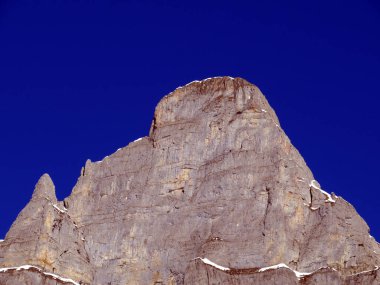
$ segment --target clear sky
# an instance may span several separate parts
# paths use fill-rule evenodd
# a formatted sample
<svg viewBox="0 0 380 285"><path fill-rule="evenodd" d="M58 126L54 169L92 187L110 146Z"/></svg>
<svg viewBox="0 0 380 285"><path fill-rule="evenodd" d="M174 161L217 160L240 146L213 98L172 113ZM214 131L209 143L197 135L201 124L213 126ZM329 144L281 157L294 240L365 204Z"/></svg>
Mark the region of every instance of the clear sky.
<svg viewBox="0 0 380 285"><path fill-rule="evenodd" d="M222 75L244 78L260 87L277 113L285 131L303 156L324 189L343 197L352 203L371 228L371 234L380 240L380 188L379 183L380 139L379 114L380 92L380 5L378 0L314 1L167 1L160 0L150 1L86 1L54 0L36 1L0 0L0 192L0 238L4 237L14 219L30 198L35 184L40 176L47 171L55 182L58 199L62 199L69 195L86 160L96 161L148 133L155 106L162 97L176 88L193 80Z"/></svg>

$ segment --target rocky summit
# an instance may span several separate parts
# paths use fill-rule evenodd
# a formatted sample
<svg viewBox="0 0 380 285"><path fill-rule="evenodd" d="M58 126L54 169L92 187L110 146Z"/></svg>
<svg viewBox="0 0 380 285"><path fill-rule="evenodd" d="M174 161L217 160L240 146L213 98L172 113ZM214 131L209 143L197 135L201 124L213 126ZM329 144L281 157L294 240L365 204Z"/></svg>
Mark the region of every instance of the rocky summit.
<svg viewBox="0 0 380 285"><path fill-rule="evenodd" d="M21 212L0 245L0 284L37 284L154 285L232 284L249 285L312 285L316 284L337 285L380 285L380 246L369 234L369 227L350 204L341 197L326 192L316 180L300 154L294 147L282 129L277 117L258 87L240 78L218 77L190 83L177 89L163 98L156 108L149 135L133 142L100 161L95 162L87 161L70 196L62 201L57 201L54 184L46 173L39 179L30 201Z"/></svg>

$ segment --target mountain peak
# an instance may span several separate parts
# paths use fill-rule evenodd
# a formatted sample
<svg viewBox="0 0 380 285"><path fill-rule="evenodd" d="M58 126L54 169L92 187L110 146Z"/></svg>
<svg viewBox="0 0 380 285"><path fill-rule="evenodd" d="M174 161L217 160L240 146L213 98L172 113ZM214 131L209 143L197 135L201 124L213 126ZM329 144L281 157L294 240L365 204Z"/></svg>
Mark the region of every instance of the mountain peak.
<svg viewBox="0 0 380 285"><path fill-rule="evenodd" d="M47 199L54 203L58 202L57 201L55 190L55 186L49 174L46 173L41 176L36 185L32 197L32 199L46 198Z"/></svg>
<svg viewBox="0 0 380 285"><path fill-rule="evenodd" d="M157 105L149 137L137 140L97 163L87 161L71 195L64 200L67 210L51 203L42 204L37 198L55 199L54 186L50 178L44 175L37 184L32 201L13 225L5 242L0 243L0 265L22 266L21 262L33 261L33 268L46 268L78 284L132 284L199 285L208 284L313 285L318 284L341 285L379 285L380 246L368 233L368 226L347 201L322 189L300 154L280 127L275 113L258 87L240 78L218 77L191 83L168 94ZM40 284L41 279L48 284L49 273L4 269L0 269L0 283L25 284ZM30 225L39 231L29 231ZM35 239L35 244L23 242Z"/></svg>
<svg viewBox="0 0 380 285"><path fill-rule="evenodd" d="M158 104L155 111L154 120L152 125L151 132L158 128L172 124L203 120L215 121L215 118L227 120L234 120L239 115L245 112L245 114L251 113L262 114L270 117L275 124L279 127L279 122L275 113L258 87L241 78L234 78L226 76L222 77L217 77L209 78L199 81L194 81L182 87L179 87L174 91L165 96Z"/></svg>

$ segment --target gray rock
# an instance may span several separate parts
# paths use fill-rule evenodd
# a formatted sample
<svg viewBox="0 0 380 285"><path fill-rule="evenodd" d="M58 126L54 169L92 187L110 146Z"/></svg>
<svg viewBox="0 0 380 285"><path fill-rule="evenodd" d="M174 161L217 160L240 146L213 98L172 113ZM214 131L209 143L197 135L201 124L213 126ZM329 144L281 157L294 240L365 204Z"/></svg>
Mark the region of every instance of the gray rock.
<svg viewBox="0 0 380 285"><path fill-rule="evenodd" d="M149 135L132 143L99 162L87 161L71 194L62 202L57 202L51 180L45 174L40 180L30 202L20 214L0 246L0 266L5 267L30 264L86 284L166 284L170 285L197 284L330 284L380 284L376 266L380 264L379 245L369 234L368 226L351 205L342 198L328 195L314 179L310 170L281 128L276 115L258 88L240 78L219 77L191 83L176 90L163 98L157 106ZM204 263L196 257L205 258L231 270L225 271ZM259 268L285 263L288 267L259 272ZM0 274L0 280L11 280L8 271ZM294 271L313 273L298 279ZM34 276L28 284L42 284ZM28 272L20 271L17 278L23 278Z"/></svg>

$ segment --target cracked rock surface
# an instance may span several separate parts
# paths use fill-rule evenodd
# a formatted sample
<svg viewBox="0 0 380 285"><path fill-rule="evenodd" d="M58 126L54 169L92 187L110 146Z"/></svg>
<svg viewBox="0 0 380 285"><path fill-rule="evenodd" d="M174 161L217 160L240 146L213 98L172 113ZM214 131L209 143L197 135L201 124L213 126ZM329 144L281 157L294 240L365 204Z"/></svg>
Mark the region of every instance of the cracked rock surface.
<svg viewBox="0 0 380 285"><path fill-rule="evenodd" d="M43 175L37 184L31 200L18 216L0 247L0 267L5 268L29 264L83 284L156 284L175 285L208 284L275 285L311 284L346 285L356 284L371 285L379 284L380 246L370 235L368 226L351 205L342 198L323 191L304 161L281 128L276 115L258 88L241 78L219 77L191 83L174 91L163 98L157 106L149 135L130 144L98 162L87 161L70 196L61 202L57 201L53 183L48 175ZM42 276L40 271L0 270L0 284L65 284L63 280ZM260 269L282 263L288 266L260 271ZM207 265L200 258L206 258L213 262ZM307 273L300 278L295 272Z"/></svg>

